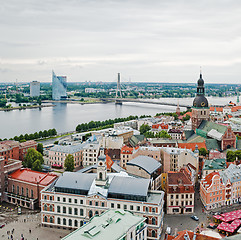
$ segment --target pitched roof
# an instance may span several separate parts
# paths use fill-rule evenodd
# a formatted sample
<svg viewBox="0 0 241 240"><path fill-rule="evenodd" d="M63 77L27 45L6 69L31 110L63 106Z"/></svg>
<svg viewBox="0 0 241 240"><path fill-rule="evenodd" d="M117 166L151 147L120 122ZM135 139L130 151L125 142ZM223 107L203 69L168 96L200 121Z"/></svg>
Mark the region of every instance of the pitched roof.
<svg viewBox="0 0 241 240"><path fill-rule="evenodd" d="M226 160L224 159L215 159L215 158L211 160L206 160L203 167L203 170L215 170L226 169Z"/></svg>
<svg viewBox="0 0 241 240"><path fill-rule="evenodd" d="M133 149L135 148L131 147L125 145L125 147L124 145L121 149L121 154L132 154L133 153Z"/></svg>
<svg viewBox="0 0 241 240"><path fill-rule="evenodd" d="M132 147L136 147L135 146L139 144L137 143L144 141L145 140L145 136L143 135L134 135L130 138L129 142Z"/></svg>
<svg viewBox="0 0 241 240"><path fill-rule="evenodd" d="M205 142L190 143L184 142L182 143L178 143L178 148L182 148L191 149L193 152L195 149L197 145L198 147L198 149L203 148L207 149L206 148L206 146Z"/></svg>
<svg viewBox="0 0 241 240"><path fill-rule="evenodd" d="M192 183L188 177L182 172L168 172L168 180L167 178L168 185L176 185L180 183L181 181L181 184L186 185L192 185Z"/></svg>
<svg viewBox="0 0 241 240"><path fill-rule="evenodd" d="M206 139L205 141L207 150L215 149L220 150L221 150L221 147L219 142L215 139Z"/></svg>
<svg viewBox="0 0 241 240"><path fill-rule="evenodd" d="M184 230L177 233L179 234L176 236L172 236L168 235L168 239L166 240L187 240L185 239L194 240L219 240L220 238L213 237L197 233L195 235L194 232L188 230ZM188 237L185 236L189 235L188 236Z"/></svg>
<svg viewBox="0 0 241 240"><path fill-rule="evenodd" d="M209 174L201 181L203 184L203 185L205 188L206 189L211 185L213 177L217 175L220 176L219 172L213 172Z"/></svg>
<svg viewBox="0 0 241 240"><path fill-rule="evenodd" d="M49 150L49 151L58 152L66 153L71 154L81 151L86 144L84 142L84 144L68 145L56 145L50 149Z"/></svg>
<svg viewBox="0 0 241 240"><path fill-rule="evenodd" d="M184 130L184 133L187 140L194 134L195 134L194 130Z"/></svg>
<svg viewBox="0 0 241 240"><path fill-rule="evenodd" d="M19 169L9 175L9 178L18 180L31 183L38 184L46 186L50 184L52 182L57 178L57 175L49 173L45 173L31 170L32 169Z"/></svg>
<svg viewBox="0 0 241 240"><path fill-rule="evenodd" d="M226 132L227 128L227 126L223 125L213 122L205 120L203 120L198 129L199 129L207 133L211 131L213 129L222 134L224 134Z"/></svg>
<svg viewBox="0 0 241 240"><path fill-rule="evenodd" d="M223 107L210 107L210 111L223 112Z"/></svg>
<svg viewBox="0 0 241 240"><path fill-rule="evenodd" d="M136 166L141 168L149 174L151 175L153 173L158 169L161 167L161 163L156 160L153 158L146 156L144 156L140 155L126 163L126 165L129 165Z"/></svg>
<svg viewBox="0 0 241 240"><path fill-rule="evenodd" d="M114 176L110 184L109 191L108 190L109 193L120 194L128 195L143 196L147 197L148 190L151 180L149 179L138 178L124 177Z"/></svg>

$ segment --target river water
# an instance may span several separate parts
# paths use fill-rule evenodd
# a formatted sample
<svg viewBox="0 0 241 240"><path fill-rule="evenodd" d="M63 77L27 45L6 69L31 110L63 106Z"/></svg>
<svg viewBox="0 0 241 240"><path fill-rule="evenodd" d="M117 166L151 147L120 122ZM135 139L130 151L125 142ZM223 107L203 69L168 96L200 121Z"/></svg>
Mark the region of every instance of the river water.
<svg viewBox="0 0 241 240"><path fill-rule="evenodd" d="M59 132L73 131L79 123L88 122L92 120L99 121L121 117L126 117L132 115L155 115L156 113L167 112L174 112L177 107L139 103L123 103L123 105L115 105L114 103L102 104L88 104L84 105L78 104L71 104L57 103L56 106L43 108L41 110L37 109L15 110L7 112L1 111L0 116L1 121L0 128L0 138L10 138L21 134L39 132L37 131L54 128ZM237 102L235 97L231 97L229 98L209 98L209 103L214 104L225 104L231 101ZM193 99L189 98L177 99L172 98L167 99L163 98L159 101L166 102L171 102L177 104L177 102L192 105ZM185 110L183 107L181 111Z"/></svg>

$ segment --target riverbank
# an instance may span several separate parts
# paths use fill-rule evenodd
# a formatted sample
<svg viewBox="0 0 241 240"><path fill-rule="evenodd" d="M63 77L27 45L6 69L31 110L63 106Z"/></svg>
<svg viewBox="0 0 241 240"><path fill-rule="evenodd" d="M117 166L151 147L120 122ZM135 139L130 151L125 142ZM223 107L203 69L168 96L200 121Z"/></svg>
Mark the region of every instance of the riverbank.
<svg viewBox="0 0 241 240"><path fill-rule="evenodd" d="M0 111L7 111L18 110L33 109L38 108L53 107L57 105L51 104L51 105L49 104L47 105L36 105L26 106L22 106L7 108L0 108Z"/></svg>
<svg viewBox="0 0 241 240"><path fill-rule="evenodd" d="M99 104L106 103L108 102L107 101L97 100L89 101L72 100L57 100L59 101L51 100L45 100L42 102L49 103L60 103L75 104L79 104L83 105L88 104ZM113 102L112 101L108 101L109 102ZM114 102L114 99L113 101Z"/></svg>

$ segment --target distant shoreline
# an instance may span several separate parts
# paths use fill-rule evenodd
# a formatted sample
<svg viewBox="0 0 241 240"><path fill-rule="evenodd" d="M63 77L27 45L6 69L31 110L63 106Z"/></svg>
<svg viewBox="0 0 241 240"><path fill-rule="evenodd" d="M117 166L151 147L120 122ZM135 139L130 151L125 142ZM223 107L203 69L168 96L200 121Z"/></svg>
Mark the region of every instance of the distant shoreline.
<svg viewBox="0 0 241 240"><path fill-rule="evenodd" d="M40 108L49 107L53 107L57 105L52 104L50 105L37 105L25 106L21 106L9 108L0 108L0 111L4 111L6 112L14 110L20 110L31 109Z"/></svg>

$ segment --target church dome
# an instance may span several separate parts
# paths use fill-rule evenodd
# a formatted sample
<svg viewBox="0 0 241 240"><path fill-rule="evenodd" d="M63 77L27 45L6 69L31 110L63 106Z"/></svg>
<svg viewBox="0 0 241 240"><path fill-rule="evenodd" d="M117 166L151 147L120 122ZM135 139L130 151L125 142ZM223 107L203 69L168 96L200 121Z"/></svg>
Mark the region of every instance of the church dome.
<svg viewBox="0 0 241 240"><path fill-rule="evenodd" d="M193 106L196 107L208 107L208 101L204 95L200 95L196 96L193 102Z"/></svg>
<svg viewBox="0 0 241 240"><path fill-rule="evenodd" d="M200 77L198 81L197 80L198 86L203 86L204 84L204 80L202 78L202 74L200 74Z"/></svg>

